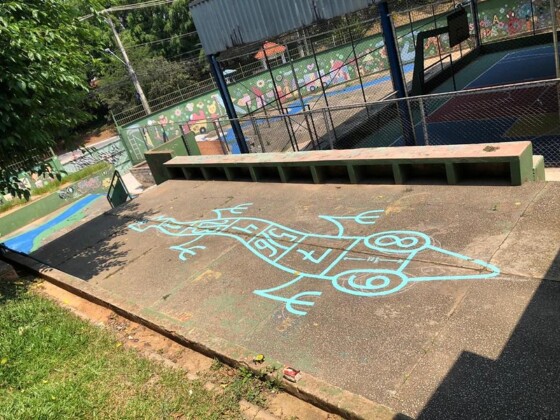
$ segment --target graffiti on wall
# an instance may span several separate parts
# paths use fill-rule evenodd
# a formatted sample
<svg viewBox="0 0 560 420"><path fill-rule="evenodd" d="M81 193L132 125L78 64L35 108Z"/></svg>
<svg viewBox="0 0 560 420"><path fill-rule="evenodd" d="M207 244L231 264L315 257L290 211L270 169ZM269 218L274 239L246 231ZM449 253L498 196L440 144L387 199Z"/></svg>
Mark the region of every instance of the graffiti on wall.
<svg viewBox="0 0 560 420"><path fill-rule="evenodd" d="M399 291L412 282L488 279L499 275L500 270L491 264L436 246L430 237L422 232L402 230L353 235L347 229L348 225L373 226L384 210L371 210L352 216L337 216L323 215L318 217L333 224L336 233L328 234L310 233L291 228L269 220L253 217L240 217L253 203L245 203L234 207L213 210L216 218L182 222L170 217L158 216L146 221L132 223L129 228L139 233L154 229L166 235L179 238L189 238L186 242L169 248L179 253L178 258L182 261L188 261L206 248L202 243L203 238L215 236L233 239L241 243L254 255L275 268L287 273L292 277L286 283L267 289L253 291L256 295L284 303L287 311L297 315L306 315L306 309L315 304L312 299L321 296L321 291L308 290L291 294L290 289L300 290L315 281L328 282L338 291L356 296L375 297L390 295ZM436 252L457 259L461 263L469 262L480 269L472 274L450 275L410 276L404 271L424 251Z"/></svg>
<svg viewBox="0 0 560 420"><path fill-rule="evenodd" d="M76 151L79 155L75 158L64 164L65 169L70 173L78 171L99 162L104 161L110 164L123 173L132 165L121 139L118 139L113 142L104 146L91 148L84 153L82 150Z"/></svg>
<svg viewBox="0 0 560 420"><path fill-rule="evenodd" d="M109 187L111 182L109 171L105 171L100 174L82 179L69 186L63 187L59 190L57 192L58 197L63 200L73 200L88 194L100 191L106 191Z"/></svg>

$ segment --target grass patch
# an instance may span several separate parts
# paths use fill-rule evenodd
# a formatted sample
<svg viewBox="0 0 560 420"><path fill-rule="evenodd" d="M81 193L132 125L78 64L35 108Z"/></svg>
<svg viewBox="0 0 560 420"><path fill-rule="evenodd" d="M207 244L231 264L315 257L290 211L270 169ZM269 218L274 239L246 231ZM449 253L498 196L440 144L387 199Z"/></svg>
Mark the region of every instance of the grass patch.
<svg viewBox="0 0 560 420"><path fill-rule="evenodd" d="M27 203L26 199L22 199L15 197L12 200L4 202L4 203L0 205L0 213L2 213L9 210L14 207Z"/></svg>
<svg viewBox="0 0 560 420"><path fill-rule="evenodd" d="M11 282L0 280L0 399L0 418L170 418L240 418L238 401L242 398L264 406L267 383L258 380L248 371L239 371L222 383L224 392L220 394L205 390L202 381L189 381L183 371L168 368L159 363L143 358L133 350L124 348L109 332L85 322L54 303L29 290L30 282L22 280ZM211 371L210 376L219 375L219 371ZM228 369L216 364L215 369Z"/></svg>

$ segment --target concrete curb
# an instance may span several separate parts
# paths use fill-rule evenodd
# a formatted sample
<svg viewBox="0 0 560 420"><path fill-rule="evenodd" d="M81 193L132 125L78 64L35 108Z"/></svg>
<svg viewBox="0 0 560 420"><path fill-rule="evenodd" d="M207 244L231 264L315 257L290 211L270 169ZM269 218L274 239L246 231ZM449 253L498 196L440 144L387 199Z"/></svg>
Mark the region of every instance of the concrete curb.
<svg viewBox="0 0 560 420"><path fill-rule="evenodd" d="M187 329L174 324L168 320L144 313L136 304L115 297L105 290L47 265L29 256L3 248L0 253L1 260L27 269L47 281L86 300L109 309L121 316L144 326L174 341L235 368L246 367L264 379L276 380L282 375L278 368L284 365L277 361L267 361L257 366L252 361L255 354L247 349L211 335L199 328ZM303 377L298 383L292 383L282 379L282 389L292 395L327 411L349 419L405 419L409 417L394 412L388 407L371 401L361 396L339 388L304 372Z"/></svg>

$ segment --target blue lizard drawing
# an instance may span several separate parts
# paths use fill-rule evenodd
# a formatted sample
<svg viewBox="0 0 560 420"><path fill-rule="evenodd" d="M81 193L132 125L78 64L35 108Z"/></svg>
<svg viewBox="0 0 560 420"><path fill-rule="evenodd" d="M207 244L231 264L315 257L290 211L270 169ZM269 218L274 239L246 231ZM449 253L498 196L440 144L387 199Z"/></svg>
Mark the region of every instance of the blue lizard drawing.
<svg viewBox="0 0 560 420"><path fill-rule="evenodd" d="M305 307L313 306L315 302L311 298L320 296L322 292L307 290L285 298L282 294L290 287L305 279L312 279L329 282L339 291L356 296L371 297L388 295L399 291L410 282L487 279L499 276L500 269L479 259L474 259L433 245L430 237L421 232L404 230L386 231L365 235L353 236L346 233L345 225L349 222L361 225L374 225L384 210L370 210L354 216L335 216L323 215L319 217L332 223L338 231L333 234L316 234L293 229L266 219L239 216L253 204L245 203L234 207L213 210L216 218L182 222L162 215L130 224L129 228L137 232L144 232L152 228L172 237L189 237L188 241L169 248L179 252L179 259L185 261L207 247L196 243L206 237L213 236L236 239L255 255L276 268L292 275L293 279L276 287L253 291L256 295L284 303L289 312L298 315L306 315ZM404 271L419 253L428 249L476 265L480 268L475 274L409 277Z"/></svg>

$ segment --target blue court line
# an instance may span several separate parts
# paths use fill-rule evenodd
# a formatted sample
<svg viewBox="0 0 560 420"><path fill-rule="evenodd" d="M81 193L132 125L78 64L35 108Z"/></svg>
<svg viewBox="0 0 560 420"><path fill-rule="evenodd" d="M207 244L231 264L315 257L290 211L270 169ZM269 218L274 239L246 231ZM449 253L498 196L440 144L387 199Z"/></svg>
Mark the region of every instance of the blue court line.
<svg viewBox="0 0 560 420"><path fill-rule="evenodd" d="M553 47L552 45L547 45L539 47L533 48L532 48L528 50L516 51L508 53L506 56L510 56L515 57L519 56L524 57L522 56L533 55L531 54L535 51L542 50L549 50L551 54L552 53Z"/></svg>
<svg viewBox="0 0 560 420"><path fill-rule="evenodd" d="M4 245L10 249L28 254L32 251L33 247L34 241L40 234L64 221L94 201L103 196L103 194L93 194L85 197L72 204L69 208L57 216L38 227L14 237L4 242Z"/></svg>

